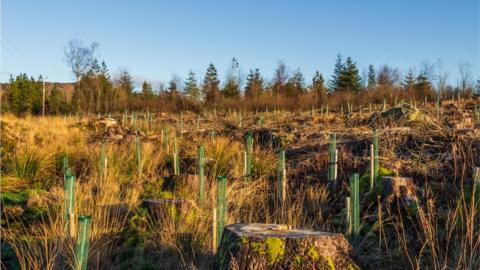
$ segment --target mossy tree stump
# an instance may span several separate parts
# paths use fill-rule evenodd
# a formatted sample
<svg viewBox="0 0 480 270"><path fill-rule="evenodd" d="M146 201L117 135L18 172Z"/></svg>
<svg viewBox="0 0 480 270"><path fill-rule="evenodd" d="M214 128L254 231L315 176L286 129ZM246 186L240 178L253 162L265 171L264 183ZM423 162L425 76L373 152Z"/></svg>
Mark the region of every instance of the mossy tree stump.
<svg viewBox="0 0 480 270"><path fill-rule="evenodd" d="M255 223L249 224L239 223L226 226L222 237L221 242L217 255L217 265L218 269L233 269L237 270L250 269L360 269L353 260L354 254L353 250L346 239L343 234L322 232L309 230L297 229L288 229L286 225L270 224L261 224Z"/></svg>

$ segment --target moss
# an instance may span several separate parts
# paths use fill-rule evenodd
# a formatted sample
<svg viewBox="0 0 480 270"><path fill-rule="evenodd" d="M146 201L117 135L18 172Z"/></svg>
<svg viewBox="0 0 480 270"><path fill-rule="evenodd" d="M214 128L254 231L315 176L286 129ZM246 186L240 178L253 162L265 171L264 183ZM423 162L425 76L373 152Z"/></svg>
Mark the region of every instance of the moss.
<svg viewBox="0 0 480 270"><path fill-rule="evenodd" d="M278 238L267 238L265 242L267 247L267 251L269 256L269 264L272 265L283 259L283 258L285 254L285 245L284 241Z"/></svg>
<svg viewBox="0 0 480 270"><path fill-rule="evenodd" d="M307 252L307 254L312 260L317 261L319 260L320 256L315 246L310 246L310 247Z"/></svg>
<svg viewBox="0 0 480 270"><path fill-rule="evenodd" d="M330 270L335 270L335 267L333 262L331 258L330 257L326 257L325 259L328 267L329 267Z"/></svg>
<svg viewBox="0 0 480 270"><path fill-rule="evenodd" d="M392 176L394 175L393 171L390 170L384 167L380 166L379 169L379 174L380 178L382 176Z"/></svg>
<svg viewBox="0 0 480 270"><path fill-rule="evenodd" d="M265 247L264 243L255 242L251 242L250 244L253 250L257 252L260 256L264 256L265 254Z"/></svg>
<svg viewBox="0 0 480 270"><path fill-rule="evenodd" d="M297 255L297 256L294 257L294 262L298 265L300 265L302 261L302 257Z"/></svg>

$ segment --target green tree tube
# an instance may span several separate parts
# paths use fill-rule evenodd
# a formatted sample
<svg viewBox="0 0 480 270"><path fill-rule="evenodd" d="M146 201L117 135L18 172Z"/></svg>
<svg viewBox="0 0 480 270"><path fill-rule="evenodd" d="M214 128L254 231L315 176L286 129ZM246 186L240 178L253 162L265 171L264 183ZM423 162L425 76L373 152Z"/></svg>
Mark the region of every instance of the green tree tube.
<svg viewBox="0 0 480 270"><path fill-rule="evenodd" d="M87 265L89 249L89 241L91 222L91 216L80 216L78 219L78 234L75 257L76 258L75 269L78 270L87 270Z"/></svg>
<svg viewBox="0 0 480 270"><path fill-rule="evenodd" d="M198 156L197 173L199 181L199 199L200 205L203 205L205 201L205 177L204 173L205 161L205 152L204 147L205 146L201 145L198 148Z"/></svg>
<svg viewBox="0 0 480 270"><path fill-rule="evenodd" d="M227 214L227 200L226 196L227 182L227 178L224 176L221 176L217 177L217 211L217 243L220 243L224 228Z"/></svg>

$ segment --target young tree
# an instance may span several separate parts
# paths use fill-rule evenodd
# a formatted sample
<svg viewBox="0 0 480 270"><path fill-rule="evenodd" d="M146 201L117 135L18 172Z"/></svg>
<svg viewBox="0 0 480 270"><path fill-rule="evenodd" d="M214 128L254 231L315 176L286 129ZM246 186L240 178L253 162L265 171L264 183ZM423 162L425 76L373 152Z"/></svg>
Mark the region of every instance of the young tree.
<svg viewBox="0 0 480 270"><path fill-rule="evenodd" d="M326 88L325 88L323 75L318 71L317 70L312 80L311 91L313 91L313 92L315 96L315 104L324 104L326 100L327 95Z"/></svg>
<svg viewBox="0 0 480 270"><path fill-rule="evenodd" d="M150 83L149 83L145 80L142 84L141 93L146 97L151 97L153 94L153 89Z"/></svg>
<svg viewBox="0 0 480 270"><path fill-rule="evenodd" d="M219 86L220 82L218 78L218 74L216 69L212 62L210 63L204 78L203 87L203 94L205 98L205 101L209 103L214 103L218 100L219 96L219 91L220 93Z"/></svg>
<svg viewBox="0 0 480 270"><path fill-rule="evenodd" d="M227 73L227 80L225 85L222 91L223 96L229 98L238 98L240 95L240 85L239 70L239 66L238 62L236 58L232 58L232 63L230 68L228 72Z"/></svg>
<svg viewBox="0 0 480 270"><path fill-rule="evenodd" d="M381 66L377 76L377 85L382 88L385 89L393 87L399 81L400 77L398 70L392 68L387 65L382 65L384 66Z"/></svg>
<svg viewBox="0 0 480 270"><path fill-rule="evenodd" d="M408 93L406 94L410 96L414 95L414 92L416 81L415 77L411 68L409 71L405 77L403 83L402 81L402 85L403 89Z"/></svg>
<svg viewBox="0 0 480 270"><path fill-rule="evenodd" d="M431 83L428 79L427 72L423 71L418 74L418 75L415 81L416 81L415 86L415 96L418 98L423 98L426 96L432 98L433 98L433 93Z"/></svg>
<svg viewBox="0 0 480 270"><path fill-rule="evenodd" d="M329 88L330 92L333 92L339 90L341 86L341 76L345 69L345 65L343 63L342 55L339 53L337 56L333 74L331 79L329 83Z"/></svg>
<svg viewBox="0 0 480 270"><path fill-rule="evenodd" d="M55 84L52 89L50 93L49 97L47 101L47 105L48 113L56 115L66 113L68 110L68 105L67 103L58 89L56 84Z"/></svg>
<svg viewBox="0 0 480 270"><path fill-rule="evenodd" d="M476 84L475 91L476 89L475 94L478 96L480 96L480 77L478 77L476 81Z"/></svg>
<svg viewBox="0 0 480 270"><path fill-rule="evenodd" d="M472 87L472 76L471 65L469 62L459 63L459 73L460 77L459 86L460 90L463 92Z"/></svg>
<svg viewBox="0 0 480 270"><path fill-rule="evenodd" d="M179 96L180 82L180 78L174 74L171 79L168 83L167 92L167 94L170 100L171 100L175 105Z"/></svg>
<svg viewBox="0 0 480 270"><path fill-rule="evenodd" d="M245 88L245 97L250 99L255 98L257 98L263 93L264 89L264 81L260 74L258 67L255 71L251 70L250 71L249 75L247 77L247 82Z"/></svg>
<svg viewBox="0 0 480 270"><path fill-rule="evenodd" d="M373 89L376 85L376 77L374 67L373 65L369 65L368 72L367 78L368 76L367 83L367 88L369 89Z"/></svg>
<svg viewBox="0 0 480 270"><path fill-rule="evenodd" d="M359 74L359 72L355 62L349 57L348 57L346 61L344 70L340 73L340 77L337 85L338 89L353 91L359 91L362 89L361 78Z"/></svg>
<svg viewBox="0 0 480 270"><path fill-rule="evenodd" d="M128 96L132 95L134 88L134 82L130 74L127 70L121 70L120 75L118 78L118 83L117 83L120 90L125 91L125 92Z"/></svg>
<svg viewBox="0 0 480 270"><path fill-rule="evenodd" d="M282 94L284 94L285 90L284 92L285 85L288 79L287 70L287 68L285 64L281 61L280 61L275 71L272 86L271 86L273 94L277 95Z"/></svg>
<svg viewBox="0 0 480 270"><path fill-rule="evenodd" d="M25 73L18 75L14 80L12 76L10 79L9 88L7 94L7 101L11 112L18 116L22 116L28 113L35 114L39 114L41 110L42 98L41 82L37 82L34 78L28 78Z"/></svg>
<svg viewBox="0 0 480 270"><path fill-rule="evenodd" d="M195 76L194 72L190 71L186 80L185 83L184 91L187 97L195 103L199 102L200 100L200 90L197 85L197 80Z"/></svg>
<svg viewBox="0 0 480 270"><path fill-rule="evenodd" d="M297 97L304 92L305 88L305 80L303 75L299 68L294 71L292 76L288 82L286 86L286 89L285 94L288 96L293 97Z"/></svg>

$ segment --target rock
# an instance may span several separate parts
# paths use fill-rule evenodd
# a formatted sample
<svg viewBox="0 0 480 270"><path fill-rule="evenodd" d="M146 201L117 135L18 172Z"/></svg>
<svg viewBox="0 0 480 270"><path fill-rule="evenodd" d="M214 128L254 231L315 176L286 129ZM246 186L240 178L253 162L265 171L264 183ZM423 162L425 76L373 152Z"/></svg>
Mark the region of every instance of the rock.
<svg viewBox="0 0 480 270"><path fill-rule="evenodd" d="M403 198L407 203L411 203L416 201L415 188L412 178L402 177L383 176L381 179L382 191L382 195L386 197L389 200Z"/></svg>
<svg viewBox="0 0 480 270"><path fill-rule="evenodd" d="M224 230L217 256L217 265L219 269L233 269L237 270L252 269L360 269L353 260L354 252L343 234L316 231L299 229L289 229L287 225L253 223L249 224L239 223L226 226Z"/></svg>

